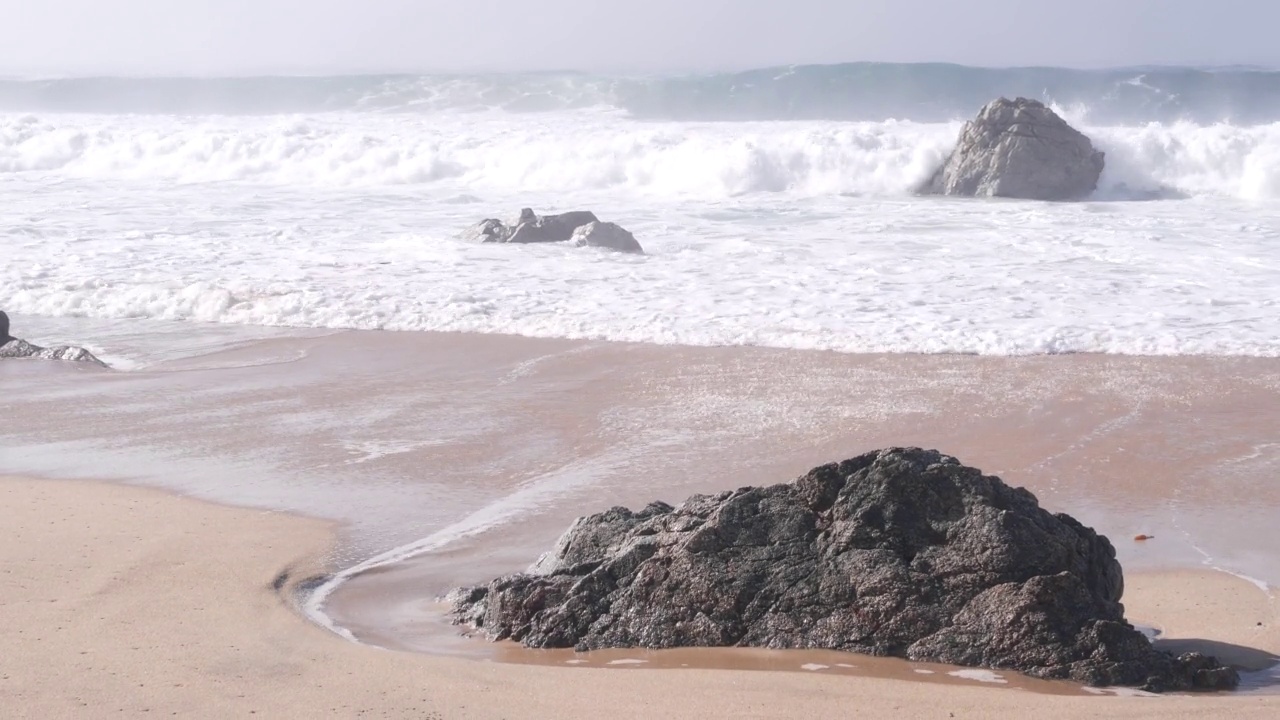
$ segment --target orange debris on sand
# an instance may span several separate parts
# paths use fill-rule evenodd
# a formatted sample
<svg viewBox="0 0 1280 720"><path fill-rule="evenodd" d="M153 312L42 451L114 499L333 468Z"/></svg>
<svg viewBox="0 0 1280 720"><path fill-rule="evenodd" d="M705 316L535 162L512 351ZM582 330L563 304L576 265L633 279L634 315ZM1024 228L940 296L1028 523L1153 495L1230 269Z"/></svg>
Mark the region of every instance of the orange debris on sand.
<svg viewBox="0 0 1280 720"><path fill-rule="evenodd" d="M1134 541L1144 541L1154 539L1154 536L1144 534L1140 534L1135 536Z"/></svg>

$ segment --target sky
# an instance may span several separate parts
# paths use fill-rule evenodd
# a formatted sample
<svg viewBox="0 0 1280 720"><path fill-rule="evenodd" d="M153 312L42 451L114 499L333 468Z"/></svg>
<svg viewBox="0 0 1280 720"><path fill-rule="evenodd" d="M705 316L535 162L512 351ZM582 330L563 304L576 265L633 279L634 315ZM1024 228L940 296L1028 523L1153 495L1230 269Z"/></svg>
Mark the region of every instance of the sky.
<svg viewBox="0 0 1280 720"><path fill-rule="evenodd" d="M1280 1L1270 0L777 0L191 0L0 0L0 75L240 75L294 73L583 70L588 71L680 71L737 69L786 64L858 61L947 62L986 66L1047 65L1078 67L1251 64L1280 67L1280 44L1273 39L1280 24Z"/></svg>

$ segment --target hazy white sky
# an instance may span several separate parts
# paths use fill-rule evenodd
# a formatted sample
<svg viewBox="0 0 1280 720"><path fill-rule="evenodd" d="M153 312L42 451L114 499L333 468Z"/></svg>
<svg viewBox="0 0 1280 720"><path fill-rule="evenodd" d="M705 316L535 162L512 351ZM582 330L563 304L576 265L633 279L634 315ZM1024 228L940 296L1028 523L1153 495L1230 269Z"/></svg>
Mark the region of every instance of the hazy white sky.
<svg viewBox="0 0 1280 720"><path fill-rule="evenodd" d="M1144 64L1280 64L1280 0L689 0L148 0L0 0L0 74L226 74L549 69L618 70L727 69L779 64L854 61L943 61L983 65L1047 64L1087 67Z"/></svg>

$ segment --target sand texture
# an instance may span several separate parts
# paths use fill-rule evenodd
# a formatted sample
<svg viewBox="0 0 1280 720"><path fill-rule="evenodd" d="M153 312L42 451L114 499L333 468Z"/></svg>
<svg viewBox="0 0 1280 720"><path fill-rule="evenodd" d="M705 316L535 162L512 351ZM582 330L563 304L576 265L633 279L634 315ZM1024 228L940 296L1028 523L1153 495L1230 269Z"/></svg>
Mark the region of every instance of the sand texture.
<svg viewBox="0 0 1280 720"><path fill-rule="evenodd" d="M307 622L294 612L272 583L286 570L295 581L316 571L335 538L332 524L278 513L223 507L151 490L96 483L8 478L0 481L0 573L0 632L10 642L0 658L0 702L5 718L178 716L195 718L264 717L513 718L610 717L883 717L1194 718L1228 715L1234 718L1273 718L1280 715L1280 696L1256 694L1152 698L1049 694L958 679L945 683L794 672L689 669L629 670L503 664L388 651L353 644ZM1280 648L1275 602L1255 586L1219 572L1132 577L1127 599L1130 615L1163 629L1165 638L1203 638L1250 648L1241 659L1256 662Z"/></svg>

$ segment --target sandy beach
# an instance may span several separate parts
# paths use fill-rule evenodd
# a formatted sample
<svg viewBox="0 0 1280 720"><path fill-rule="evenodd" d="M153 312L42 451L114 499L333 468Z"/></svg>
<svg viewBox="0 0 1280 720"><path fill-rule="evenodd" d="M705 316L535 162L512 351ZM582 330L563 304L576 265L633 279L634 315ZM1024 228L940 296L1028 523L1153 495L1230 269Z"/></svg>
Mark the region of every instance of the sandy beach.
<svg viewBox="0 0 1280 720"><path fill-rule="evenodd" d="M123 373L24 361L1 366L3 426L3 569L0 622L15 645L0 661L0 695L8 716L45 718L160 713L189 717L598 717L800 717L849 713L878 717L1198 717L1207 712L1266 718L1276 714L1277 603L1265 585L1277 579L1274 429L1280 416L1280 363L1263 358L868 356L737 348L695 348L422 333L347 332L239 340ZM459 638L434 600L443 590L525 567L575 516L613 505L680 499L693 492L785 481L815 464L892 443L937 447L1034 491L1046 507L1071 513L1112 537L1126 570L1126 615L1169 649L1211 652L1244 670L1245 690L1229 695L1163 698L1092 696L1079 687L1000 674L996 683L949 675L950 668L832 654L731 651L540 653ZM351 574L309 620L298 608L296 587L308 578L365 566L373 571ZM320 626L316 618L355 635L358 645Z"/></svg>
<svg viewBox="0 0 1280 720"><path fill-rule="evenodd" d="M6 478L0 481L0 518L7 536L0 552L5 581L0 586L0 627L12 645L0 658L0 700L6 717L35 718L126 716L233 717L545 718L552 717L781 717L844 716L856 708L859 717L1195 718L1210 715L1269 718L1280 712L1280 697L1251 694L1180 697L1069 697L972 683L936 684L808 673L711 670L612 670L489 663L380 650L350 643L303 620L272 583L285 570L297 579L315 571L334 540L333 524L283 514L223 507L152 490L93 483ZM1131 614L1163 628L1170 638L1194 636L1280 652L1277 604L1252 585L1218 572L1133 576L1126 600Z"/></svg>
<svg viewBox="0 0 1280 720"><path fill-rule="evenodd" d="M164 716L186 718L1116 718L1280 718L1280 55L1272 34L1280 13L1259 1L1247 14L1083 0L1066 11L985 3L627 3L308 3L66 3L33 3L0 31L0 630L0 720Z"/></svg>

